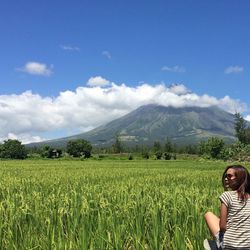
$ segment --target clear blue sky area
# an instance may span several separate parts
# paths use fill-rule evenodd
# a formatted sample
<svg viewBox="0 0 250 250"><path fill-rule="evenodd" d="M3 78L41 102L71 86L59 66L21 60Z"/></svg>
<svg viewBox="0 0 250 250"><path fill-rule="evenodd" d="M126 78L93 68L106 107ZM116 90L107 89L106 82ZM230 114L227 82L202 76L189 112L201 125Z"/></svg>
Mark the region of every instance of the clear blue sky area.
<svg viewBox="0 0 250 250"><path fill-rule="evenodd" d="M115 0L108 1L84 0L61 1L55 0L32 1L2 0L0 8L0 31L1 35L0 58L0 95L19 95L28 90L43 97L56 97L61 92L69 90L75 91L77 87L86 85L91 77L100 76L119 85L123 83L130 87L134 87L146 82L152 86L161 83L168 85L175 83L184 85L198 95L207 95L221 98L227 95L234 99L238 99L250 107L249 91L250 77L250 1L222 0L196 1L186 0L168 1L154 0L129 0L125 1ZM27 65L31 62L36 65Z"/></svg>

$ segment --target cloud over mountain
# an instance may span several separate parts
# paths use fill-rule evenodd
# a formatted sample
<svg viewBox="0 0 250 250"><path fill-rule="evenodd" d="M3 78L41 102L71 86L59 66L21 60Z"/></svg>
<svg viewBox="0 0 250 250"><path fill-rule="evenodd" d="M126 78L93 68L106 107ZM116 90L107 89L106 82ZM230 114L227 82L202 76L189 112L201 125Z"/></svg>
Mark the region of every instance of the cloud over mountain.
<svg viewBox="0 0 250 250"><path fill-rule="evenodd" d="M206 94L200 95L193 93L182 84L175 84L168 87L163 84L154 85L148 84L144 84L133 87L128 86L124 84L119 85L114 83L108 86L101 87L102 78L93 78L87 83L92 86L79 87L74 91L67 91L61 92L56 98L47 97L43 97L30 91L27 91L19 95L0 95L0 139L10 138L10 136L18 138L26 138L32 141L39 141L37 135L46 132L65 129L77 132L83 132L108 122L114 119L122 116L143 105L150 104L158 104L166 106L181 107L195 106L200 107L208 107L214 105L232 113L236 111L241 112L247 109L246 105L238 100L231 99L228 95L221 98L217 98ZM109 80L103 79L109 82Z"/></svg>

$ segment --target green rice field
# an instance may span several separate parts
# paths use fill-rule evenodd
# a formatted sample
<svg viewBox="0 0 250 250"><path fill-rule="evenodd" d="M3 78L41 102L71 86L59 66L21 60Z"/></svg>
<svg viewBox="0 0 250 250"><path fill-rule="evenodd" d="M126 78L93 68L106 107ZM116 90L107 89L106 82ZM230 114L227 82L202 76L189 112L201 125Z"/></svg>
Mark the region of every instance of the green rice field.
<svg viewBox="0 0 250 250"><path fill-rule="evenodd" d="M84 161L70 160L25 160L23 161L0 161L0 249L47 249L98 249L102 250L109 249L174 249L178 250L193 249L203 249L203 239L209 236L203 217L205 211L210 210L218 214L219 208L218 196L223 190L221 186L221 175L226 164L225 162L191 161L120 160L88 160Z"/></svg>

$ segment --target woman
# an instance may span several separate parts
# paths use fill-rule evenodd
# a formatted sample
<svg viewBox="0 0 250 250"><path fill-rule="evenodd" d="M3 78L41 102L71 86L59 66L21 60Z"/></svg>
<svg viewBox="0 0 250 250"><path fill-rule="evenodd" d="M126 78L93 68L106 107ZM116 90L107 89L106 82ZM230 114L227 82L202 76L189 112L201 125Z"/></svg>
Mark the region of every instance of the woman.
<svg viewBox="0 0 250 250"><path fill-rule="evenodd" d="M218 249L239 249L250 250L250 199L249 201L250 193L250 178L248 170L244 167L240 165L233 165L227 167L224 172L222 178L222 183L225 190L231 190L229 191L225 191L220 197L221 204L220 213L220 218L208 211L205 215L205 219L211 234L215 237ZM205 241L204 244L205 247Z"/></svg>

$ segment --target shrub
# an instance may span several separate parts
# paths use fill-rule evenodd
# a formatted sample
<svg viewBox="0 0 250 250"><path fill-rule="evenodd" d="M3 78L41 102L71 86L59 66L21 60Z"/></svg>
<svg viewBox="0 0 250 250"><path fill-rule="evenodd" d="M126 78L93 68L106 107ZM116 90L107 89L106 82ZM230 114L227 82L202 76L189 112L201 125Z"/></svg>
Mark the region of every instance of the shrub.
<svg viewBox="0 0 250 250"><path fill-rule="evenodd" d="M133 160L133 156L134 155L130 154L129 153L128 160Z"/></svg>
<svg viewBox="0 0 250 250"><path fill-rule="evenodd" d="M215 137L211 137L206 141L208 142L201 142L199 146L199 150L200 154L211 157L216 159L221 158L221 153L223 149L225 144L224 142L221 138Z"/></svg>
<svg viewBox="0 0 250 250"><path fill-rule="evenodd" d="M162 156L162 152L158 151L156 152L155 153L155 159L159 160L159 158L160 160Z"/></svg>
<svg viewBox="0 0 250 250"><path fill-rule="evenodd" d="M172 157L171 153L167 152L164 152L163 155L164 160L170 160Z"/></svg>
<svg viewBox="0 0 250 250"><path fill-rule="evenodd" d="M142 157L145 159L149 159L149 156L150 158L149 152L146 151L142 153Z"/></svg>

